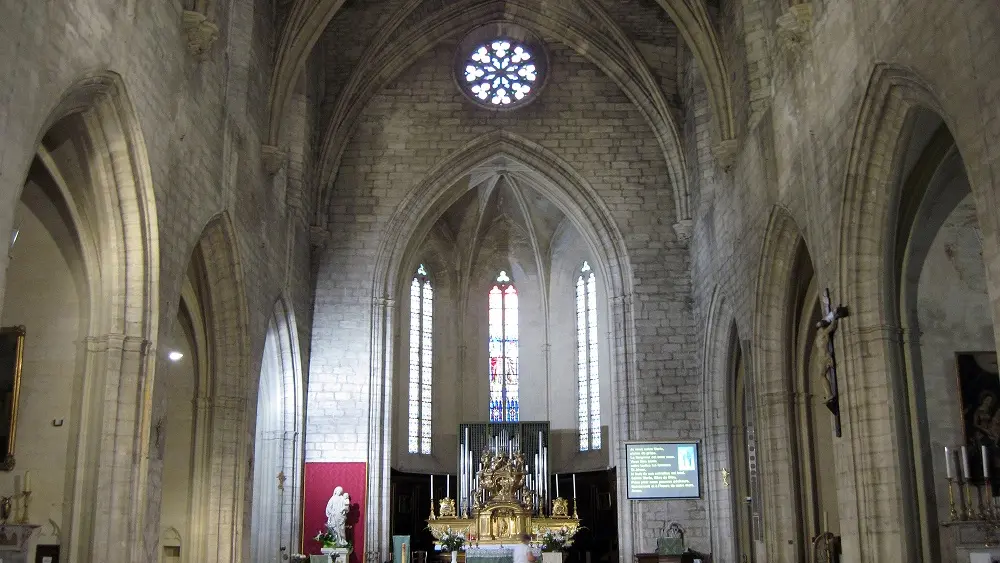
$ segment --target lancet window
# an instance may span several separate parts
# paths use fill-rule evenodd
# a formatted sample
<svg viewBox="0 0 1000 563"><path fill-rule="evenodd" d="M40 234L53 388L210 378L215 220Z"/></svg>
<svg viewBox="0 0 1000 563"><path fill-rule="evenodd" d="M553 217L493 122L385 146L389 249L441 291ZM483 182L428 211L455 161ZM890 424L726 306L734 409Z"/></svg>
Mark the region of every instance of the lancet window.
<svg viewBox="0 0 1000 563"><path fill-rule="evenodd" d="M596 308L596 281L594 273L586 260L582 266L576 285L578 398L579 444L579 451L596 450L601 449L601 430L598 363L597 317Z"/></svg>
<svg viewBox="0 0 1000 563"><path fill-rule="evenodd" d="M515 422L519 420L518 380L518 295L515 286L505 271L501 271L489 293L489 371L490 393L490 422Z"/></svg>
<svg viewBox="0 0 1000 563"><path fill-rule="evenodd" d="M411 283L410 290L409 376L408 452L416 454L431 454L432 376L432 332L433 310L433 290L426 268L421 263Z"/></svg>

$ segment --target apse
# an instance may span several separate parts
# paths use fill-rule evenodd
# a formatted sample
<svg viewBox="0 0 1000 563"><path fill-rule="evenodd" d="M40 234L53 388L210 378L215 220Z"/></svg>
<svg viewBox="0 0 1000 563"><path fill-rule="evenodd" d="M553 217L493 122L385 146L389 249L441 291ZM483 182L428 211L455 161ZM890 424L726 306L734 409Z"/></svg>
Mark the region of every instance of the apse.
<svg viewBox="0 0 1000 563"><path fill-rule="evenodd" d="M393 469L406 472L454 472L458 461L457 436L459 424L498 422L548 422L550 431L550 470L556 472L600 470L609 467L608 428L611 388L606 290L595 257L571 219L527 180L528 175L488 170L469 174L467 191L439 215L410 257L400 288L400 322L395 345Z"/></svg>

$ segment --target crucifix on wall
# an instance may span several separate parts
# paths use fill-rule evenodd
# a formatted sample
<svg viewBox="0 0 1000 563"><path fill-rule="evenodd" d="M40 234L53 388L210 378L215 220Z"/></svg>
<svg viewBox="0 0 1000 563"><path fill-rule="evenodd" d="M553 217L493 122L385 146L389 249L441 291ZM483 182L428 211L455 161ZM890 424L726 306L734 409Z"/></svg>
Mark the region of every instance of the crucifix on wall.
<svg viewBox="0 0 1000 563"><path fill-rule="evenodd" d="M821 294L822 316L817 323L817 346L822 348L824 355L819 364L819 374L824 384L827 394L825 404L834 417L834 424L836 436L841 438L842 432L839 405L839 396L834 339L840 320L850 315L846 306L840 305L833 307L828 288Z"/></svg>

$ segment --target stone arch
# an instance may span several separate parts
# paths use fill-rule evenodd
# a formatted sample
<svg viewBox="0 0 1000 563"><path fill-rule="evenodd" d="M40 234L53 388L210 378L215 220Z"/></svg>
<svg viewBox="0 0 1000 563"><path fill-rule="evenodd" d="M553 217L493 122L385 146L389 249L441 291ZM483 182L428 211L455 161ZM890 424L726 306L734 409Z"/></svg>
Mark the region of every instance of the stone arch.
<svg viewBox="0 0 1000 563"><path fill-rule="evenodd" d="M51 173L68 211L67 228L74 230L80 244L88 305L85 335L81 348L82 388L77 396L80 407L74 418L66 494L67 511L62 528L68 560L101 561L123 556L140 559L144 540L141 527L134 523L144 521L147 494L148 438L151 431L149 401L152 389L159 310L159 254L155 200L145 144L135 111L122 78L112 71L101 71L80 76L63 94L45 120L38 137L35 159ZM86 156L88 169L70 179L62 175L47 146L48 135L57 128Z"/></svg>
<svg viewBox="0 0 1000 563"><path fill-rule="evenodd" d="M366 523L365 536L370 543L366 548L365 561L376 562L386 552L388 532L389 470L387 452L391 451L393 337L398 315L396 304L402 285L409 284L408 258L438 217L469 188L461 179L472 169L494 158L501 159L516 178L530 183L558 206L580 232L597 259L596 270L608 288L609 304L606 313L616 337L610 362L619 405L630 405L615 412L612 439L624 440L631 434L630 413L637 403L636 374L634 350L633 284L629 259L624 240L608 209L593 188L568 165L542 146L504 131L499 131L478 138L434 167L417 186L410 190L391 217L378 248L372 283L371 337L369 385L369 428L374 429L368 439L368 495L366 513L371 515ZM634 530L632 510L627 500L619 499L620 530ZM634 537L627 534L622 536L619 545L620 554L632 554ZM624 475L619 474L620 486L624 486Z"/></svg>
<svg viewBox="0 0 1000 563"><path fill-rule="evenodd" d="M910 347L918 336L901 323L897 254L897 229L901 219L907 144L905 140L921 113L930 112L939 118L951 133L958 129L927 82L907 68L878 63L873 70L857 118L846 174L840 229L841 262L838 279L852 318L841 338L846 350L864 351L843 356L841 364L845 377L855 382L848 390L847 401L850 424L844 434L851 437L854 487L860 500L853 507L853 520L866 526L852 531L857 539L844 545L845 556L861 561L873 561L889 555L915 561L926 560L930 532L924 526L916 465L912 415L903 349ZM989 188L966 168L970 188L978 202L990 201ZM983 232L984 255L997 244L993 235ZM988 212L979 207L980 226L992 225ZM998 313L994 304L993 317L995 327ZM995 293L989 297L997 304Z"/></svg>
<svg viewBox="0 0 1000 563"><path fill-rule="evenodd" d="M895 284L891 278L896 209L899 199L899 183L893 180L902 163L901 142L914 111L921 107L945 116L926 82L905 69L881 64L875 68L859 111L846 175L840 237L841 252L840 285L853 318L841 338L847 349L866 349L866 354L845 354L841 363L845 376L859 382L848 388L847 399L849 425L845 434L862 445L853 447L855 489L869 501L856 505L857 519L869 528L877 527L883 531L878 536L858 528L856 545L845 542L844 551L862 562L861 554L896 553L905 559L919 560L919 523L902 515L917 513L916 501L910 493L916 489L911 469L912 457L904 381L895 375L904 372L899 348L906 338L899 327ZM870 430L873 423L888 425L891 431L875 434ZM871 455L876 451L892 452L896 455ZM865 393L851 392L864 387Z"/></svg>
<svg viewBox="0 0 1000 563"><path fill-rule="evenodd" d="M284 297L278 297L267 326L257 399L254 452L253 502L250 525L251 561L270 561L281 554L280 547L286 553L295 549L300 537L300 518L302 485L304 401L303 367L294 315ZM272 484L275 478L279 479L278 488Z"/></svg>
<svg viewBox="0 0 1000 563"><path fill-rule="evenodd" d="M201 533L190 540L193 561L229 561L239 559L243 551L245 495L250 483L250 444L247 436L250 386L248 381L250 366L247 313L242 269L233 226L228 214L224 213L211 218L196 245L196 256L204 276L206 324L210 363L207 377L199 385L196 401L195 427L202 430L195 437L195 460L193 498L200 500L193 509L193 528Z"/></svg>
<svg viewBox="0 0 1000 563"><path fill-rule="evenodd" d="M732 512L733 500L732 486L725 488L719 475L722 469L732 472L734 463L730 443L732 423L732 414L729 410L732 374L730 367L734 356L733 341L735 330L735 318L726 296L720 288L715 288L712 294L706 326L702 364L705 370L704 398L705 410L705 442L706 476L711 476L709 481L705 483L708 519L716 524L710 531L711 552L721 560L735 560L735 516Z"/></svg>
<svg viewBox="0 0 1000 563"><path fill-rule="evenodd" d="M718 133L718 143L715 147L716 156L725 163L735 156L736 144L736 131L732 103L731 84L720 44L705 3L680 0L656 0L659 5L668 13L677 26L686 44L692 51L704 78Z"/></svg>
<svg viewBox="0 0 1000 563"><path fill-rule="evenodd" d="M802 546L797 524L798 488L795 476L797 460L792 444L796 441L793 432L795 418L792 406L791 368L784 341L793 312L790 297L800 247L804 244L798 224L787 209L776 205L771 212L765 233L756 283L753 322L753 373L757 374L754 393L757 411L761 487L769 492L762 506L764 519L768 524L764 540L766 552L771 560L790 563L798 560Z"/></svg>
<svg viewBox="0 0 1000 563"><path fill-rule="evenodd" d="M353 131L358 117L372 96L436 45L477 26L512 17L505 11L516 6L516 23L540 35L553 37L599 68L625 93L645 119L659 145L668 170L670 183L674 198L677 228L682 232L689 232L690 208L687 170L680 131L663 93L652 77L642 58L635 49L615 49L589 39L600 36L603 32L585 20L571 18L570 14L509 1L503 2L485 2L472 8L455 5L435 12L418 27L381 51L369 52L355 70L340 94L325 132L319 158L319 200L316 210L318 224L325 225L329 218L333 182L338 171L341 158Z"/></svg>
<svg viewBox="0 0 1000 563"><path fill-rule="evenodd" d="M281 136L281 123L294 87L305 68L308 57L330 22L345 4L345 0L300 0L295 3L279 42L270 86L268 144L276 146ZM716 152L730 158L735 151L735 125L733 116L731 87L718 39L706 8L702 3L679 0L657 0L677 25L684 39L694 54L704 75L716 121L720 143ZM411 0L401 12L408 13L422 2ZM524 7L515 7L514 11L520 14ZM588 42L588 48L595 48L596 43Z"/></svg>

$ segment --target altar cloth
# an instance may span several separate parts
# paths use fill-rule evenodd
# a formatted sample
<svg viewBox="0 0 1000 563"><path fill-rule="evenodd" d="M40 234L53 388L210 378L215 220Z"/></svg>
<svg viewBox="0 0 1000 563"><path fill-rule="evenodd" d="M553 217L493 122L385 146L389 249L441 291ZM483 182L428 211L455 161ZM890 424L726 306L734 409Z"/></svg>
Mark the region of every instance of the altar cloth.
<svg viewBox="0 0 1000 563"><path fill-rule="evenodd" d="M471 548L466 550L466 563L513 563L513 551L511 548L495 547L487 547L485 548Z"/></svg>

